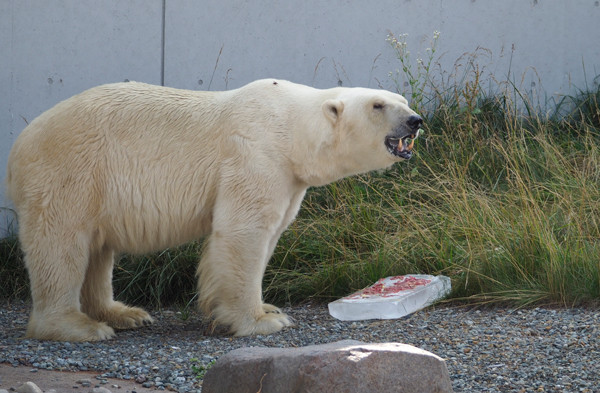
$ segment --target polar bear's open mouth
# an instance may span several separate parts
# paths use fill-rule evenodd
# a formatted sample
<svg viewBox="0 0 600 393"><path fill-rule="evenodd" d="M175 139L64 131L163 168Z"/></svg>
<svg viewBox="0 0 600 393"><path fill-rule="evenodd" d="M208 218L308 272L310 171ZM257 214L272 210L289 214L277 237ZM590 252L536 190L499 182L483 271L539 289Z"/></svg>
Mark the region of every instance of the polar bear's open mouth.
<svg viewBox="0 0 600 393"><path fill-rule="evenodd" d="M410 159L412 156L412 149L414 145L414 141L419 133L414 134L409 134L404 137L400 138L392 136L387 136L385 139L385 144L389 152L394 155L400 157L404 159Z"/></svg>

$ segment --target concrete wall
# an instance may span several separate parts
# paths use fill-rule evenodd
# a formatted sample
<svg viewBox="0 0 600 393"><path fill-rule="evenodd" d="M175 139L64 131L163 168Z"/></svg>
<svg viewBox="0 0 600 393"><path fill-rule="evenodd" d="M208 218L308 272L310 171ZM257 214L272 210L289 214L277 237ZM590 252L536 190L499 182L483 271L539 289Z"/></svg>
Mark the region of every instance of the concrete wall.
<svg viewBox="0 0 600 393"><path fill-rule="evenodd" d="M434 29L442 32L438 42L441 72L451 73L456 59L481 47L490 49L480 60L487 75L493 74L499 79L505 79L509 70L521 88L536 90L548 97L582 88L600 73L600 0L561 1L557 0L407 0L255 1L234 0L210 1L177 0L0 0L0 182L4 182L6 161L10 147L21 130L35 117L61 100L92 86L126 79L190 89L218 90L235 88L261 77L276 77L324 88L338 85L396 89L390 74L400 66L386 38L389 31L397 35L408 33L408 44L413 59L424 57ZM0 228L6 228L12 214L0 210ZM0 190L0 207L9 205Z"/></svg>

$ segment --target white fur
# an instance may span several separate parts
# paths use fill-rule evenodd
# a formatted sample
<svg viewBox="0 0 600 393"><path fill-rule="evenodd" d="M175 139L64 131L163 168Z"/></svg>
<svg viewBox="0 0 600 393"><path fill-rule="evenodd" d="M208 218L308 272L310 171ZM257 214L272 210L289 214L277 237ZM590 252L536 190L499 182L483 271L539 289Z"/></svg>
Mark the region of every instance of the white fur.
<svg viewBox="0 0 600 393"><path fill-rule="evenodd" d="M200 307L218 323L228 326L235 335L269 334L291 324L288 318L275 307L262 302L261 283L266 265L280 236L295 217L308 187L326 184L346 176L387 167L400 160L388 152L383 143L385 136L405 122L411 112L404 97L381 90L339 88L320 90L284 81L262 80L228 92L187 91L132 82L98 86L62 102L35 119L18 137L9 157L7 186L18 213L20 237L30 278L33 307L26 335L33 338L76 341L105 339L114 335L113 329L135 328L153 321L145 311L114 301L111 280L115 253L145 253L177 245L207 236L205 250L198 267ZM375 101L386 103L386 111L372 109Z"/></svg>

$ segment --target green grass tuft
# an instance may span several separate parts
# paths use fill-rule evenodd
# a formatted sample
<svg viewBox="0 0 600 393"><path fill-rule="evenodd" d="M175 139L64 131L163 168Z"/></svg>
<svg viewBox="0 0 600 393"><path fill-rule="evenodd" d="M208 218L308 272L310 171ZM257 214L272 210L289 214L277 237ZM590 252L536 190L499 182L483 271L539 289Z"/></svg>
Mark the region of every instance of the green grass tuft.
<svg viewBox="0 0 600 393"><path fill-rule="evenodd" d="M0 239L0 299L23 299L28 297L29 293L29 284L23 260L23 255L19 247L17 236L13 235Z"/></svg>

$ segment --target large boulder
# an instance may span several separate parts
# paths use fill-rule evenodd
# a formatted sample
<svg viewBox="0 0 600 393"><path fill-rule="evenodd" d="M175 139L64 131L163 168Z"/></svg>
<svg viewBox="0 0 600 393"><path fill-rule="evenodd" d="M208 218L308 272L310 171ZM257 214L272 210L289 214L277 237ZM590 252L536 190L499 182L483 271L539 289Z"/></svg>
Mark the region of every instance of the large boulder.
<svg viewBox="0 0 600 393"><path fill-rule="evenodd" d="M451 382L444 360L431 353L406 344L392 343L366 344L359 341L348 340L324 345L316 345L298 348L265 348L261 347L241 348L230 352L220 358L208 371L205 376L202 389L203 393L273 393L304 392L321 393L402 392L434 393L452 392Z"/></svg>

